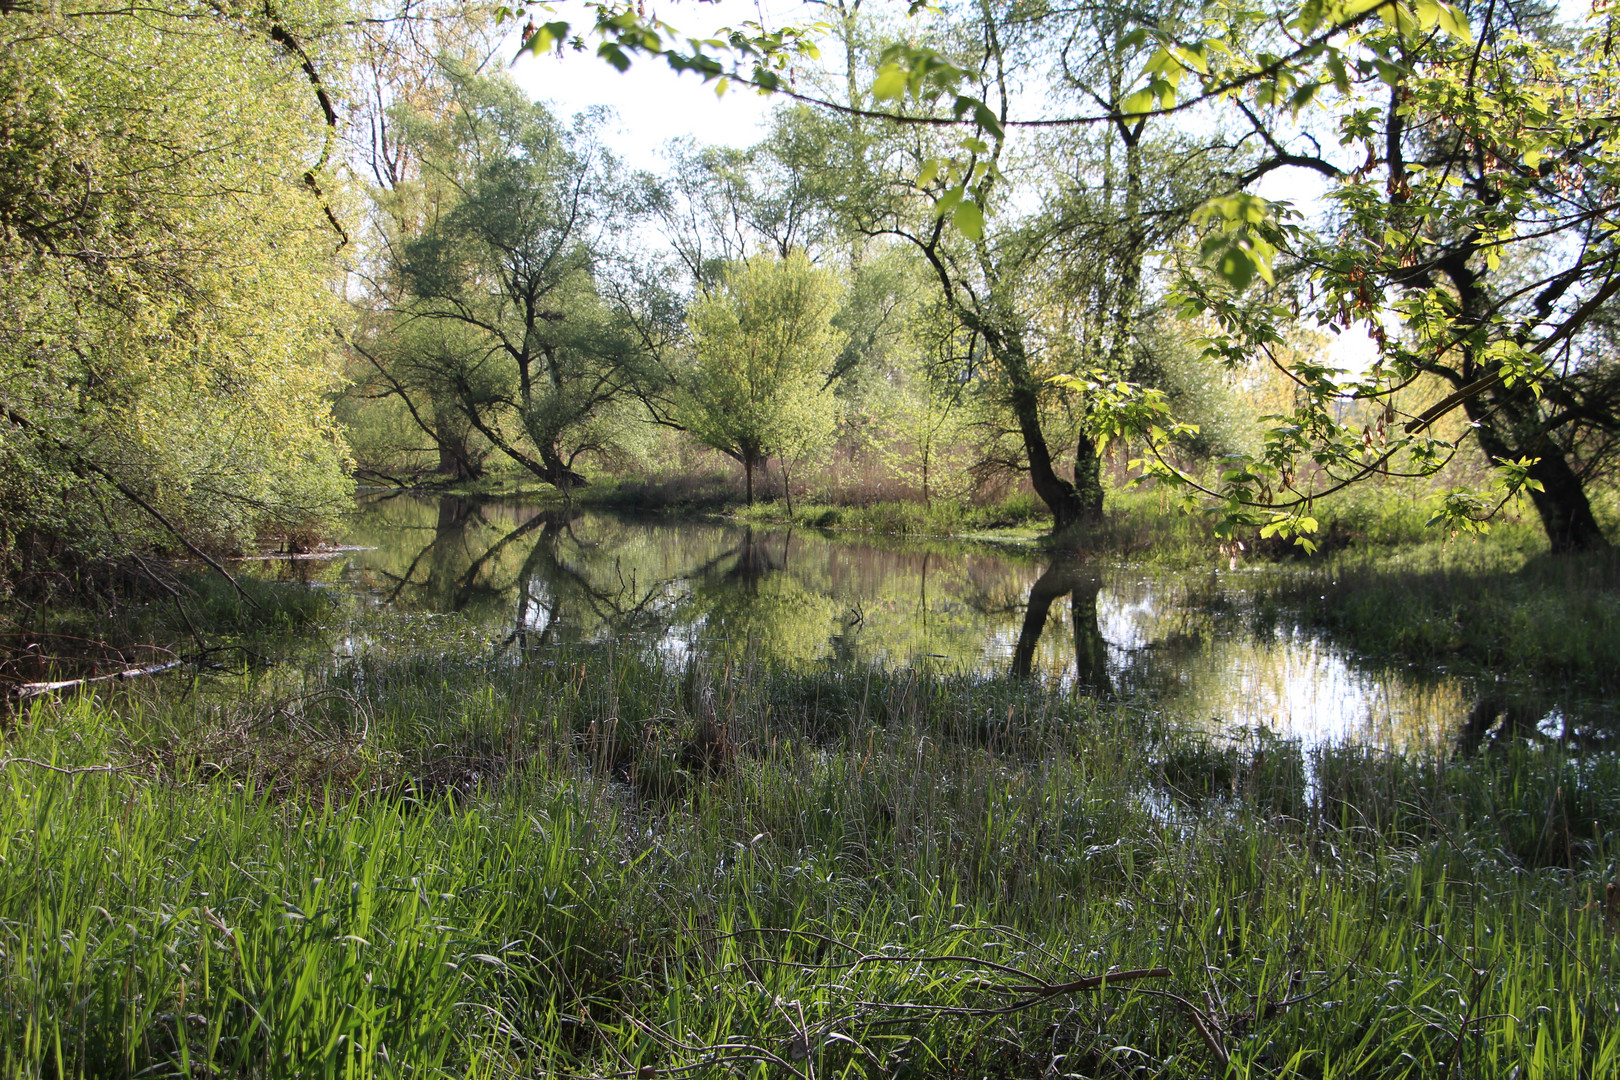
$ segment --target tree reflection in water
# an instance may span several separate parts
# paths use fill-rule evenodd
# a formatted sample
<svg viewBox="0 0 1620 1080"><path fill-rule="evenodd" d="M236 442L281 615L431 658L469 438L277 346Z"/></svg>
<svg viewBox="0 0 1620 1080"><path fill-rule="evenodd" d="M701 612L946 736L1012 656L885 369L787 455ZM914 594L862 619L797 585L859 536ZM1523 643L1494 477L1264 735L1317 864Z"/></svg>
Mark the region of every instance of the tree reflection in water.
<svg viewBox="0 0 1620 1080"><path fill-rule="evenodd" d="M1074 644L1076 685L1098 696L1113 696L1113 684L1108 668L1108 648L1099 624L1098 599L1103 583L1095 565L1089 566L1077 559L1059 559L1051 564L1031 586L1019 635L1011 660L1011 674L1021 677L1031 676L1037 647L1048 622L1052 605L1066 594L1070 597Z"/></svg>
<svg viewBox="0 0 1620 1080"><path fill-rule="evenodd" d="M344 573L357 592L382 606L409 612L455 613L486 633L502 653L516 658L553 645L610 643L672 655L748 653L766 662L835 669L878 664L1059 680L1090 696L1151 702L1201 723L1267 727L1314 741L1351 739L1390 744L1430 741L1437 730L1480 741L1482 731L1541 732L1553 704L1497 706L1467 677L1371 667L1321 634L1294 626L1256 631L1243 620L1241 598L1224 574L1208 570L1172 574L1072 556L1039 564L1033 555L970 545L831 536L814 530L764 530L735 524L624 517L597 511L401 496L370 503L349 539L369 549L352 555ZM1553 702L1565 699L1556 687L1545 687Z"/></svg>

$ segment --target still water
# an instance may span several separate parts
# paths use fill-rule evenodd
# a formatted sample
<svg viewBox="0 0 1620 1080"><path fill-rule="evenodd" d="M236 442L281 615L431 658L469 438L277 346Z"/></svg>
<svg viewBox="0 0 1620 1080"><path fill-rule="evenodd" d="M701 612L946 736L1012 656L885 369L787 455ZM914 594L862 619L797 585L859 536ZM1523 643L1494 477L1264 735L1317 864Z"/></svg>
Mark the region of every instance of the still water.
<svg viewBox="0 0 1620 1080"><path fill-rule="evenodd" d="M1174 573L1097 560L1060 560L1032 550L898 540L729 523L635 517L592 511L402 495L365 501L351 529L337 575L364 603L406 613L463 618L515 658L553 644L606 644L660 651L676 661L696 651L745 650L771 661L810 667L875 664L1043 677L1098 696L1144 698L1190 722L1231 734L1265 731L1310 742L1350 740L1409 750L1454 738L1482 692L1476 681L1460 675L1400 669L1364 661L1319 634L1296 626L1253 632L1244 616L1247 586L1260 571L1217 569Z"/></svg>

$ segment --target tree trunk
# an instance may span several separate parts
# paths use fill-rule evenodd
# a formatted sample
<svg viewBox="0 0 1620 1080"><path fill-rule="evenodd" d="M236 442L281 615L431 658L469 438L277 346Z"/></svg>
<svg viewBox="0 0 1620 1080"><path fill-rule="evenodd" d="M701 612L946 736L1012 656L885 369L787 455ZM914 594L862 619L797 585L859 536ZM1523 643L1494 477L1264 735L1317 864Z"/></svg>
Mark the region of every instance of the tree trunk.
<svg viewBox="0 0 1620 1080"><path fill-rule="evenodd" d="M1086 519L1087 510L1073 484L1061 478L1054 470L1049 449L1039 423L1038 400L1034 388L1027 385L1015 385L1012 395L1012 405L1023 439L1032 487L1037 495L1045 502L1053 515L1054 531L1060 532Z"/></svg>
<svg viewBox="0 0 1620 1080"><path fill-rule="evenodd" d="M1038 388L1030 371L1022 342L1016 334L985 334L987 344L1000 362L1010 387L1009 399L1020 429L1027 457L1031 482L1036 494L1045 502L1053 515L1054 531L1059 532L1081 523L1095 520L1101 511L1100 487L1095 505L1088 504L1074 485L1060 477L1054 469L1051 454L1040 424Z"/></svg>
<svg viewBox="0 0 1620 1080"><path fill-rule="evenodd" d="M1608 542L1597 523L1580 479L1569 463L1563 449L1548 434L1539 430L1540 420L1538 405L1517 387L1505 395L1487 395L1491 399L1475 398L1465 402L1465 412L1476 425L1476 436L1481 448L1492 459L1516 460L1525 457L1539 459L1527 470L1530 477L1540 483L1543 490L1527 492L1544 528L1552 552L1561 554L1609 548ZM1513 429L1533 434L1515 438Z"/></svg>
<svg viewBox="0 0 1620 1080"><path fill-rule="evenodd" d="M746 455L744 459L746 499L746 505L751 508L754 503L754 493L753 476L754 460L751 455Z"/></svg>
<svg viewBox="0 0 1620 1080"><path fill-rule="evenodd" d="M1104 492L1101 481L1101 459L1097 452L1095 443L1088 434L1082 433L1077 441L1074 475L1075 498L1080 508L1082 520L1095 522L1101 519L1104 502Z"/></svg>
<svg viewBox="0 0 1620 1080"><path fill-rule="evenodd" d="M1528 492L1542 522L1552 552L1561 554L1608 548L1608 543L1598 526L1579 476L1574 472L1565 453L1546 429L1540 400L1522 383L1513 387L1501 387L1465 400L1463 410L1474 426L1480 448L1493 460L1538 459L1528 470L1529 477L1541 483L1542 490ZM1463 317L1471 324L1483 324L1488 314L1487 300L1477 269L1468 261L1469 249L1465 248L1440 264L1456 288ZM1473 350L1464 348L1463 378L1476 378L1480 373Z"/></svg>
<svg viewBox="0 0 1620 1080"><path fill-rule="evenodd" d="M1540 517L1552 550L1561 553L1607 549L1609 544L1595 519L1590 503L1579 478L1550 439L1544 439L1549 448L1529 471L1530 476L1541 483L1543 490L1528 492Z"/></svg>
<svg viewBox="0 0 1620 1080"><path fill-rule="evenodd" d="M436 472L458 482L479 479L483 474L482 464L474 456L468 443L469 432L458 410L454 410L441 400L434 400L432 436L438 452L438 463Z"/></svg>
<svg viewBox="0 0 1620 1080"><path fill-rule="evenodd" d="M781 458L781 468L783 479L784 496L790 523L793 518L793 507L789 466L786 458Z"/></svg>
<svg viewBox="0 0 1620 1080"><path fill-rule="evenodd" d="M477 480L483 476L482 465L474 460L467 446L467 442L464 434L440 434L437 439L438 453L438 464L436 472L457 481Z"/></svg>

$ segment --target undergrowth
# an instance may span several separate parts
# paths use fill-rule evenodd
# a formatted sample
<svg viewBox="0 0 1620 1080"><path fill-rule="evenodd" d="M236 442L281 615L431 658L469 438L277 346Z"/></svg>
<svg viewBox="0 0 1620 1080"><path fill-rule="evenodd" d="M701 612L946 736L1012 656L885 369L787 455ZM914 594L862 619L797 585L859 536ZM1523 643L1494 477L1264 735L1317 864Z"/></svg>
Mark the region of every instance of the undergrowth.
<svg viewBox="0 0 1620 1080"><path fill-rule="evenodd" d="M1603 901L1620 818L1620 763L1507 740L1476 754L1414 757L1261 738L1213 743L1128 703L1105 703L1010 679L894 672L795 673L748 662L663 661L597 649L500 656L447 618L428 621L334 669L303 674L286 667L231 683L39 701L9 720L0 788L0 1063L15 1076L677 1076L1606 1077L1620 1069L1620 956Z"/></svg>
<svg viewBox="0 0 1620 1080"><path fill-rule="evenodd" d="M1504 676L1529 677L1582 695L1607 696L1620 691L1620 557L1611 551L1557 557L1508 545L1458 541L1448 552L1412 551L1393 558L1351 552L1256 581L1257 615L1263 625L1303 623L1327 630L1338 640L1367 655L1399 658L1428 665L1447 664Z"/></svg>

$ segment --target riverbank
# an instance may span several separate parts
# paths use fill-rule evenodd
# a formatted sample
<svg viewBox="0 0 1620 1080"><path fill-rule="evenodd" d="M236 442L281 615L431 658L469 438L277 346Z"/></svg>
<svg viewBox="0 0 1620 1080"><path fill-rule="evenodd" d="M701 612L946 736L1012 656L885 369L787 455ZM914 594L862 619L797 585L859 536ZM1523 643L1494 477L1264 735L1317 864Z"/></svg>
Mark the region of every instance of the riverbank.
<svg viewBox="0 0 1620 1080"><path fill-rule="evenodd" d="M423 492L560 507L566 506L695 519L727 518L762 526L789 526L918 538L949 538L1093 553L1182 567L1231 562L1290 560L1305 557L1305 550L1292 540L1262 537L1257 527L1242 529L1232 538L1218 537L1211 513L1183 510L1162 492L1130 486L1108 486L1103 521L1053 537L1049 512L1031 492L1021 491L981 502L939 498L928 502L880 499L828 502L811 497L795 499L791 510L781 497L762 498L749 507L729 478L696 476L649 480L604 478L564 494L516 474L504 474L468 484L431 487ZM1321 501L1312 511L1319 527L1310 537L1322 556L1350 550L1442 561L1446 552L1472 546L1511 552L1508 562L1546 551L1545 537L1527 504L1509 505L1477 535L1456 536L1430 525L1437 495L1426 482L1388 482L1350 489ZM1596 492L1595 510L1608 533L1620 533L1620 498L1611 490Z"/></svg>
<svg viewBox="0 0 1620 1080"><path fill-rule="evenodd" d="M323 676L280 670L203 697L144 689L36 703L8 729L0 826L0 937L5 955L0 1060L18 1075L678 1075L764 1068L775 1075L1448 1076L1603 1076L1620 1067L1620 955L1604 896L1620 818L1620 763L1509 744L1488 755L1400 757L1359 747L1209 741L1129 702L1105 703L1015 680L872 670L810 675L749 662L661 664L605 650L561 651L514 666L453 620L402 619L388 642Z"/></svg>
<svg viewBox="0 0 1620 1080"><path fill-rule="evenodd" d="M129 604L118 627L92 611L52 614L54 633L109 645L162 639L181 669L17 703L0 724L0 1074L28 1076L564 1076L1137 1077L1594 1076L1620 1069L1620 901L1610 900L1620 842L1620 764L1607 711L1558 728L1567 690L1620 669L1604 605L1620 609L1612 558L1547 559L1522 523L1485 540L1350 546L1309 559L1201 552L1192 570L1119 551L1123 532L1082 552L842 533L735 518L676 520L510 501L380 498L354 519L345 558L237 563L244 598L216 576L176 580L184 596ZM1123 503L1110 528L1190 529L1193 520ZM1491 695L1519 684L1554 694L1559 710ZM1539 635L1541 662L1514 660Z"/></svg>

